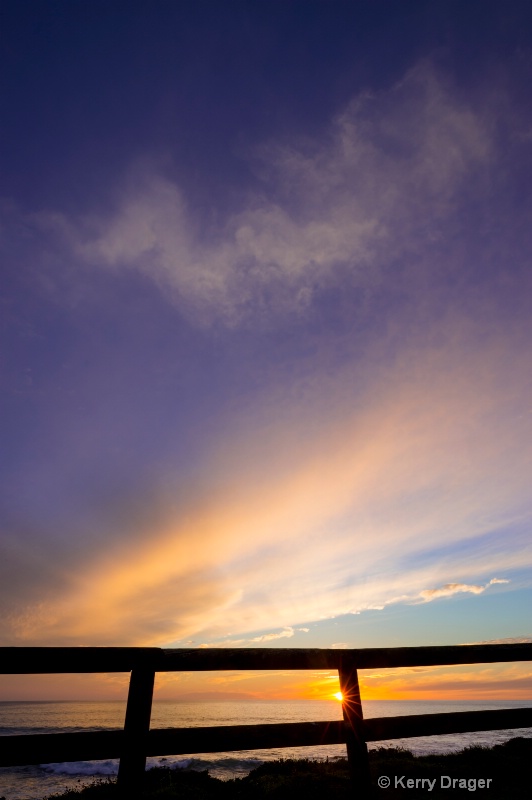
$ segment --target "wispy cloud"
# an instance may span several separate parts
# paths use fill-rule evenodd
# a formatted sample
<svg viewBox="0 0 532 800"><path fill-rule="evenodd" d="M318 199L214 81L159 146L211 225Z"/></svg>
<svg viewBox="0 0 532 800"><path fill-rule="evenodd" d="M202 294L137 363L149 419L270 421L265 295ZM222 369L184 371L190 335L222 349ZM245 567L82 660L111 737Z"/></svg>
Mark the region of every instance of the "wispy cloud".
<svg viewBox="0 0 532 800"><path fill-rule="evenodd" d="M509 583L510 580L494 578L484 585L470 585L462 583L448 583L439 588L422 590L419 595L423 602L429 602L444 597L448 597L460 593L464 593L481 594L490 586L494 584L502 584Z"/></svg>
<svg viewBox="0 0 532 800"><path fill-rule="evenodd" d="M292 638L296 632L309 632L309 628L299 628L295 629L290 626L286 626L282 631L266 633L251 638L231 639L225 639L221 641L201 644L200 648L217 647L238 647L247 645L262 644L281 639Z"/></svg>
<svg viewBox="0 0 532 800"><path fill-rule="evenodd" d="M511 637L507 637L471 642L466 643L468 644L509 644L528 643L532 643L532 636L528 635L529 636L523 636Z"/></svg>
<svg viewBox="0 0 532 800"><path fill-rule="evenodd" d="M33 216L32 220L68 249L68 263L90 265L99 274L139 272L160 287L161 294L195 325L231 327L311 319L297 345L299 353L313 346L312 359L277 367L275 351L257 360L235 391L234 405L223 419L223 433L203 452L195 488L185 497L172 466L159 478L165 489L139 491L140 501L155 509L153 520L126 512L114 528L110 549L83 542L77 569L49 565L36 602L18 603L2 621L3 641L78 644L161 644L228 641L262 643L291 638L295 629L311 621L452 596L484 593L488 576L532 567L529 486L531 447L529 319L511 313L494 327L482 291L466 270L488 271L492 261L471 265L469 233L460 218L461 198L485 180L496 154L492 126L424 63L390 90L357 98L337 116L321 140L267 143L254 154L263 194L243 193L241 210L218 216L217 224L201 230L178 183L149 166L134 168L112 208L76 220L59 211ZM505 286L507 251L495 266L495 304ZM334 335L340 299L350 296L343 335ZM334 321L321 336L321 313ZM118 418L127 404L121 392L116 401ZM520 302L525 285L509 294ZM395 313L399 304L407 303L409 313ZM175 435L175 452L182 453L182 442ZM193 419L199 431L205 419Z"/></svg>
<svg viewBox="0 0 532 800"><path fill-rule="evenodd" d="M234 430L212 460L208 488L186 506L177 507L170 501L157 526L121 551L119 560L98 552L55 598L5 620L4 640L74 643L171 643L192 638L203 642L224 640L229 629L239 641L252 631L281 630L285 639L306 622L417 599L422 602L462 592L481 592L505 578L486 585L486 575L508 574L532 564L532 551L527 531L529 417L513 415L514 392L521 393L523 370L516 353L510 363L515 377L499 387L492 378L501 372L492 353L485 353L486 370L477 351L474 355L475 370L465 359L440 361L431 352L423 364L418 350L413 371L404 363L349 414L336 382L336 394L323 386L331 413L325 423L297 409L278 407L278 423L261 429L255 409L256 433L251 443L245 426L241 441ZM463 559L462 547L474 545L474 559ZM513 533L495 537L493 533L510 525ZM333 413L335 396L342 413Z"/></svg>
<svg viewBox="0 0 532 800"><path fill-rule="evenodd" d="M302 314L333 284L368 291L384 282L401 282L400 272L394 266L403 255L416 256L428 248L432 251L441 234L440 224L456 206L457 197L467 179L490 158L491 145L489 126L468 106L459 102L428 62L415 67L393 89L356 98L334 119L326 138L317 141L269 142L254 150L253 159L263 184L263 193L245 197L242 210L232 214L215 228L200 227L193 218L180 187L149 164L133 168L112 212L74 220L57 211L36 216L38 223L60 234L76 256L93 265L114 270L137 270L154 280L169 299L199 325L217 320L231 326L285 314Z"/></svg>

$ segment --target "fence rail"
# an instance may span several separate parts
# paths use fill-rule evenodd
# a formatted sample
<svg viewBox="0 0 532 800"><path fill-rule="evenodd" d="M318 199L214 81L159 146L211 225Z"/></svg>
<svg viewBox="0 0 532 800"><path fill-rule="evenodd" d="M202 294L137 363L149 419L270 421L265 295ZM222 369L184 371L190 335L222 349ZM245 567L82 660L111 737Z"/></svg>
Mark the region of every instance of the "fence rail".
<svg viewBox="0 0 532 800"><path fill-rule="evenodd" d="M466 732L532 727L532 708L390 717L364 719L358 681L358 669L532 661L532 643L501 645L472 645L436 647L377 648L341 650L313 649L203 649L113 648L0 648L0 674L22 674L132 672L123 731L109 731L9 736L0 737L0 766L15 766L27 764L120 758L118 783L126 792L138 784L145 769L146 757L325 744L346 744L351 775L362 796L371 792L366 742L392 739ZM149 729L155 672L162 671L285 670L338 669L343 697L343 721L291 723L190 728Z"/></svg>
<svg viewBox="0 0 532 800"><path fill-rule="evenodd" d="M143 647L0 647L0 674L19 674L128 672L135 668L144 667L158 672L173 671L274 670L339 669L346 660L355 661L359 669L425 666L522 661L532 661L532 643L498 644L352 649L262 648L167 649Z"/></svg>

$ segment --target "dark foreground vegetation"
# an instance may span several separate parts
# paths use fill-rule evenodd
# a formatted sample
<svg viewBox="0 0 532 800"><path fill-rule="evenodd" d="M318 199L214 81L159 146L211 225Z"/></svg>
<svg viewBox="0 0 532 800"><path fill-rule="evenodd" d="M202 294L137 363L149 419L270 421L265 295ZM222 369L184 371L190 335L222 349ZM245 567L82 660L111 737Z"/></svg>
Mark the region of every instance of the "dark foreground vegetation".
<svg viewBox="0 0 532 800"><path fill-rule="evenodd" d="M532 772L532 739L516 738L494 748L471 747L453 754L416 757L406 749L382 748L370 752L373 798L419 798L456 800L463 797L498 800L528 800L531 796ZM361 796L351 784L346 760L336 760L324 762L304 760L281 760L261 765L244 778L224 781L211 777L208 773L158 768L147 772L143 791L139 788L134 797L140 800L257 800L296 800L299 796L309 800L351 800ZM97 782L79 790L71 790L53 797L62 800L118 800L117 785L109 780ZM384 788L388 778L390 787Z"/></svg>

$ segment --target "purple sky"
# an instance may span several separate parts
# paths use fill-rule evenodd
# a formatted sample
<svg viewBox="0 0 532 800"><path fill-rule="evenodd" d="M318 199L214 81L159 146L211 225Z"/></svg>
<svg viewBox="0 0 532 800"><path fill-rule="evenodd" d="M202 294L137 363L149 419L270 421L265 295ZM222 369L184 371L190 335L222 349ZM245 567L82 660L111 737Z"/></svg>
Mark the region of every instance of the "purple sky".
<svg viewBox="0 0 532 800"><path fill-rule="evenodd" d="M88 644L361 646L457 643L531 636L531 362L532 8L528 2L281 0L266 2L21 2L2 0L2 116L1 197L2 297L0 544L1 644Z"/></svg>

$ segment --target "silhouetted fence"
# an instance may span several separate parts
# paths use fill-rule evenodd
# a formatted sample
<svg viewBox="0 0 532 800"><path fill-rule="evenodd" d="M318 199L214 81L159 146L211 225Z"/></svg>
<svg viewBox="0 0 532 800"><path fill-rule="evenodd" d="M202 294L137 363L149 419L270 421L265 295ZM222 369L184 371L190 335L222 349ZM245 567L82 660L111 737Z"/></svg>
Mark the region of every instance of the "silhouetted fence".
<svg viewBox="0 0 532 800"><path fill-rule="evenodd" d="M370 781L367 742L391 739L480 731L532 727L532 708L373 718L364 720L358 680L359 669L453 665L521 661L532 661L532 644L508 644L330 650L326 649L232 649L82 648L0 648L0 674L17 674L131 672L124 730L109 731L9 736L0 737L0 766L5 766L116 758L120 759L118 783L127 792L138 786L145 770L146 756L157 756L345 743L351 776L362 797L370 793ZM189 728L149 729L155 673L175 671L286 670L338 670L343 698L343 721L290 723Z"/></svg>

